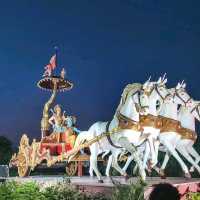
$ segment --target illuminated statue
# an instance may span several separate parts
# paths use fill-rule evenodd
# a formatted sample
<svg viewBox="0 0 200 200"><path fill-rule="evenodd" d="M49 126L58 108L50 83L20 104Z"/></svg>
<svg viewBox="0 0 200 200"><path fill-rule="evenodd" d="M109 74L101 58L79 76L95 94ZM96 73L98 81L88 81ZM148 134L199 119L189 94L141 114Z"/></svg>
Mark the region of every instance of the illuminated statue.
<svg viewBox="0 0 200 200"><path fill-rule="evenodd" d="M64 126L66 118L65 117L63 112L62 114L62 110L60 105L56 105L54 108L53 114L51 118L49 119L49 123L51 124L53 128L53 132L58 133L65 132L66 130L66 126Z"/></svg>

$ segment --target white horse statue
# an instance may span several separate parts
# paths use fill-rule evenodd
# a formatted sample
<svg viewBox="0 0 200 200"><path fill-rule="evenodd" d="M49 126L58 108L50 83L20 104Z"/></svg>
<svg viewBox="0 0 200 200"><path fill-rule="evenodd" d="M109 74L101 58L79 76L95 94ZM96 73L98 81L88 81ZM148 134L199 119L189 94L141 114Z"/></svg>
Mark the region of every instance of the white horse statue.
<svg viewBox="0 0 200 200"><path fill-rule="evenodd" d="M139 102L138 94L141 89L141 84L129 84L125 88L119 105L113 118L111 122L97 122L90 127L88 131L81 132L78 136L76 140L74 148L78 147L79 145L96 137L107 131L111 131L120 128L120 130L111 135L107 137L103 138L97 142L89 146L91 154L90 157L90 175L93 175L93 169L96 174L99 182L103 182L102 177L97 167L97 157L102 153L107 152L111 152L112 156L110 160L111 160L112 166L122 175L126 177L127 173L119 167L117 159L120 151L123 149L129 152L137 164L139 168L139 173L143 181L146 179L146 174L141 160L137 151L136 147L148 141L149 146L153 147L152 137L148 137L150 134L146 134L144 138L143 133L140 127L139 122L140 118L140 114L138 110L138 106ZM155 157L154 149L151 149L151 158ZM148 109L147 107L143 110Z"/></svg>
<svg viewBox="0 0 200 200"><path fill-rule="evenodd" d="M148 115L144 116L140 116L140 123L143 128L144 129L143 134L148 134L152 141L153 146L149 145L150 146L143 146L138 148L143 159L143 168L147 168L148 169L146 164L148 159L151 158L151 160L150 167L154 167L157 163L158 148L159 146L158 136L160 131L159 119L157 117L160 111L162 104L164 100L169 94L168 90L164 87L167 80L164 75L162 78L160 77L157 82L150 82L150 79L145 82L140 93L139 101L140 103L140 107L143 108L148 108ZM129 156L123 168L123 171L126 171L128 167L133 159L133 157ZM110 165L107 165L106 174L107 176L110 169ZM150 154L154 156L153 159L149 154L151 152L155 152ZM137 168L136 168L132 171L136 171ZM159 101L159 108L157 107ZM142 153L145 152L144 154Z"/></svg>
<svg viewBox="0 0 200 200"><path fill-rule="evenodd" d="M199 102L195 102L185 91L186 84L182 83L181 85L179 82L175 89L170 89L172 94L173 94L173 98L169 99L164 105L161 114L161 116L165 117L169 122L165 124L169 126L164 128L169 130L161 131L160 140L163 145L166 146L166 143L169 143L171 147L179 151L192 165L192 166L196 168L200 174L200 167L197 165L200 160L200 156L193 147L193 145L196 139L195 126L195 118L200 120L199 111ZM181 166L181 167L185 174L185 177L190 178L191 176L189 172L188 168L181 158L175 155L177 160ZM160 172L161 175L164 176L164 169L165 169L169 159L169 152L167 152L164 159ZM178 104L182 105L178 111ZM190 155L191 155L196 159L196 163L193 159ZM173 131L168 131L171 129Z"/></svg>
<svg viewBox="0 0 200 200"><path fill-rule="evenodd" d="M196 168L199 173L200 167L196 164L200 161L200 157L192 146L195 140L194 123L194 116L190 116L195 114L198 120L198 109L196 103L193 108L192 113L185 108L182 107L189 103L192 104L191 99L184 89L186 84L181 84L179 83L175 89L168 90L173 94L173 96L169 94L162 98L164 103L161 108L160 116L162 116L162 127L160 131L159 139L162 145L160 148L161 151L167 152L161 168L159 172L161 176L165 176L164 174L164 170L169 159L169 153L171 153L179 163L181 166L185 177L189 178L191 177L188 168L180 157L176 150L176 149ZM178 104L182 104L179 114L178 113ZM196 163L192 158L189 154L196 158ZM190 137L183 137L184 134L188 135L189 133ZM166 92L167 89L164 86L162 90ZM158 93L162 95L161 90L157 90ZM180 122L184 128L180 129ZM154 168L158 171L157 167ZM182 132L182 135L178 132Z"/></svg>

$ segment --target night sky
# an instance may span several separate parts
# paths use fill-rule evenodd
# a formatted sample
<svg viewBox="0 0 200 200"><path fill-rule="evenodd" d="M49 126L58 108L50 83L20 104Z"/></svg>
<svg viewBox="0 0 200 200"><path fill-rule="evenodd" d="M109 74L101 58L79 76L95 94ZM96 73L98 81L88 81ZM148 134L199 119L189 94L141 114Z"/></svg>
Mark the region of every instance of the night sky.
<svg viewBox="0 0 200 200"><path fill-rule="evenodd" d="M151 75L154 80L166 71L169 87L175 86L178 80L185 79L189 93L196 99L200 99L199 85L200 53L200 0L192 1L185 0L179 1L169 0L165 1L153 0L70 0L16 1L1 1L0 12L0 63L1 75L0 84L1 100L0 109L1 113L0 122L0 134L6 136L16 144L18 143L22 133L26 133L32 138L40 139L40 123L43 105L48 98L50 94L37 88L36 84L43 74L43 69L53 54L55 45L59 46L58 61L59 65L58 72L64 66L67 72L67 77L74 83L74 87L70 92L59 93L56 102L63 105L68 114L77 116L78 122L77 126L82 130L87 130L95 121L111 120L120 98L121 93L126 84L134 82L144 82Z"/></svg>

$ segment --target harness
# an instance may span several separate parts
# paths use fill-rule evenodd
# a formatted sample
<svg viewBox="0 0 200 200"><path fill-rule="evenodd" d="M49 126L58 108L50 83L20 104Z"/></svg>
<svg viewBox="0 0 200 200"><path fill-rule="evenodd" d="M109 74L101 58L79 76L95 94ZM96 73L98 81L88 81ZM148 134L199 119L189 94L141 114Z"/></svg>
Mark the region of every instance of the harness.
<svg viewBox="0 0 200 200"><path fill-rule="evenodd" d="M171 132L177 132L177 134L181 126L181 123L177 120L176 120L169 118L161 116L159 116L162 121L162 126L160 130L161 135L162 133Z"/></svg>
<svg viewBox="0 0 200 200"><path fill-rule="evenodd" d="M186 104L193 98L190 97L185 101L179 94L177 90L178 89L175 89L174 98L175 96L175 95L183 102L185 106L186 106Z"/></svg>
<svg viewBox="0 0 200 200"><path fill-rule="evenodd" d="M198 108L198 107L200 104L198 104L190 111L191 115L196 109L196 111L200 119L200 112Z"/></svg>
<svg viewBox="0 0 200 200"><path fill-rule="evenodd" d="M163 101L165 101L167 97L171 95L169 92L164 98L158 89L157 85L155 88L156 91Z"/></svg>
<svg viewBox="0 0 200 200"><path fill-rule="evenodd" d="M114 144L110 136L110 134L106 134L107 139L110 144L114 147L119 149L123 148L122 147ZM106 132L110 132L109 131L110 122L108 122L106 126Z"/></svg>
<svg viewBox="0 0 200 200"><path fill-rule="evenodd" d="M141 131L142 133L143 129L140 124L140 123L129 118L128 118L119 112L118 111L117 116L119 123L118 128L121 130L130 129L128 130ZM122 148L122 147L115 145L112 140L109 134L106 135L108 141L113 147L118 148ZM109 131L110 122L108 122L106 126L106 132L110 132Z"/></svg>
<svg viewBox="0 0 200 200"><path fill-rule="evenodd" d="M145 116L145 115L140 116L140 121L138 122L131 119L125 116L118 111L117 113L117 117L119 122L118 128L121 130L127 129L137 131L143 132L144 129L142 128L145 126L149 126L154 127L160 129L162 126L162 121L159 117L149 114ZM148 93L144 90L142 90L146 95L150 96L154 88L163 101L171 94L169 92L164 98L162 95L159 91L157 87L153 87ZM109 133L106 136L108 141L113 147L118 148L123 148L119 146L115 144L114 144ZM139 95L138 98L139 106L142 108L146 108L150 106L142 106L141 103ZM110 122L108 122L106 126L106 132L110 132L109 131ZM138 91L133 94L134 95L138 93ZM126 100L127 96L125 99Z"/></svg>

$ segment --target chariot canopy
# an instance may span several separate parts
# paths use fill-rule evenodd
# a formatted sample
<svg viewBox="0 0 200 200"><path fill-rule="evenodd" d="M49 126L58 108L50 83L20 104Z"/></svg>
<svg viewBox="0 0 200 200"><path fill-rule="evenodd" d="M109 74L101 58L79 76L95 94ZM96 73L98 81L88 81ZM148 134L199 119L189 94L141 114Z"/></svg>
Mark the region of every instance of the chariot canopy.
<svg viewBox="0 0 200 200"><path fill-rule="evenodd" d="M54 76L50 77L45 77L38 82L37 85L40 89L46 90L49 91L53 91L55 89L58 91L62 92L70 90L73 88L73 84L69 81L65 79L60 77L61 76ZM54 88L54 85L56 81L56 88Z"/></svg>

